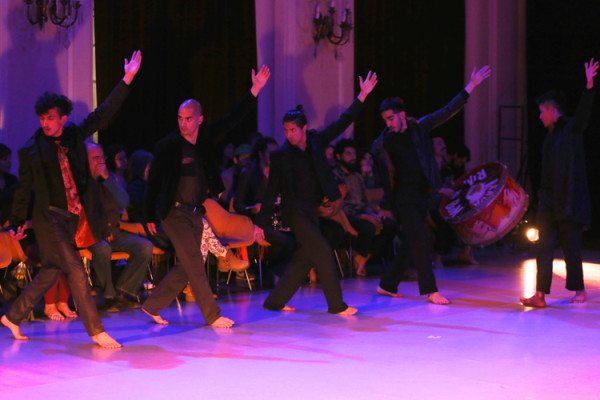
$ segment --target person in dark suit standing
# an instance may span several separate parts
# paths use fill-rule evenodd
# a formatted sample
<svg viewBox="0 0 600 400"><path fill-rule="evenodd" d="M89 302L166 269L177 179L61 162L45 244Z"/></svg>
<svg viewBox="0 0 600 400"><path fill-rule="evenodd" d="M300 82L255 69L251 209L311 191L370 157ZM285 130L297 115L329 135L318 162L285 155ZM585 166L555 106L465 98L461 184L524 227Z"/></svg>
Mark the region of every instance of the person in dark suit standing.
<svg viewBox="0 0 600 400"><path fill-rule="evenodd" d="M148 179L144 214L151 234L156 233L156 223L158 219L173 244L179 262L175 266L153 291L151 296L143 303L142 310L160 324L168 324L159 314L159 311L167 307L184 288L188 281L206 322L214 328L229 328L235 323L231 319L221 316L219 308L210 288L205 271L201 250L203 226L203 218L206 211L203 205L209 193L215 197L224 190L214 152L214 142L219 135L228 133L256 106L258 94L270 78L270 70L263 65L257 74L252 69L252 87L233 108L230 112L214 122L205 123L200 103L192 98L181 103L178 113L179 131L169 135L156 144L155 158L151 166Z"/></svg>
<svg viewBox="0 0 600 400"><path fill-rule="evenodd" d="M386 177L384 184L387 194L392 200L392 208L402 228L401 235L402 244L393 266L383 276L376 290L379 294L394 297L403 297L398 291L398 286L410 261L412 261L417 269L419 289L421 295L427 295L428 301L440 305L446 305L450 303L438 290L431 264L432 256L429 251L426 218L431 196L438 195L449 197L453 194L452 188L442 188L438 165L435 160L430 132L450 119L463 108L473 90L491 75L491 70L488 65L478 70L474 67L469 83L444 107L417 120L407 115L405 103L399 98L387 98L381 103L379 111L387 127L372 145L374 157L382 174Z"/></svg>
<svg viewBox="0 0 600 400"><path fill-rule="evenodd" d="M536 262L537 269L536 292L531 298L520 297L521 304L530 307L546 307L545 295L550 293L555 245L559 243L564 255L566 267L566 288L575 292L569 302L574 303L582 303L586 301L587 295L584 284L581 248L583 227L590 226L590 203L587 185L583 136L590 118L595 95L594 78L600 65L592 59L584 64L587 83L586 88L582 93L577 111L573 117L567 117L564 113L563 96L561 92L550 91L536 99L539 107L539 118L547 130L542 149L541 183L538 192L538 205L536 217L539 233Z"/></svg>
<svg viewBox="0 0 600 400"><path fill-rule="evenodd" d="M32 189L35 193L32 221L42 260L42 267L39 273L15 301L7 314L1 317L1 322L10 329L15 339L28 340L20 331L19 324L54 283L62 272L66 274L69 286L87 332L95 343L104 348L120 348L120 344L106 333L93 300L82 261L76 250L104 239L107 235L97 183L92 177L87 158L85 139L108 124L126 98L131 83L138 71L143 59L139 50L133 53L130 61L125 59L123 80L119 82L103 103L80 124L68 123L68 117L73 108L72 103L67 97L47 92L37 100L35 107L41 126L19 151L19 184L15 192L11 215L9 219L11 235L18 240L24 237L23 231Z"/></svg>
<svg viewBox="0 0 600 400"><path fill-rule="evenodd" d="M281 278L264 303L266 309L276 311L295 311L287 303L297 291L312 267L316 268L328 306L328 312L343 315L354 315L358 310L344 303L340 284L336 272L336 263L333 251L327 240L320 230L318 209L325 199L332 209L341 209L341 194L331 168L328 163L325 150L331 141L337 137L354 121L364 108L364 101L377 83L377 75L370 70L365 80L359 77L361 92L346 111L334 122L321 131L308 130L306 117L301 107L290 111L283 118L284 133L287 139L280 149L272 153L269 180L264 200L257 220L260 227L267 227L273 212L276 199L280 193L283 222L290 227L296 238L296 247L290 264Z"/></svg>

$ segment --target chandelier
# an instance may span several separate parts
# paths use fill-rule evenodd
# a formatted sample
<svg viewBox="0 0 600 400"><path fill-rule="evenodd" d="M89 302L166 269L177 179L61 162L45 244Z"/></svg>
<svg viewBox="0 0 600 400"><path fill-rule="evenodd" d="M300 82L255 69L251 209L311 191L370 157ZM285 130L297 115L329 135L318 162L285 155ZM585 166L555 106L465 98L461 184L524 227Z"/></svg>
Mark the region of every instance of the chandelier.
<svg viewBox="0 0 600 400"><path fill-rule="evenodd" d="M27 7L27 20L33 25L38 25L41 30L45 24L49 20L55 25L65 28L71 27L77 21L80 5L81 7L80 1L74 0L23 0Z"/></svg>
<svg viewBox="0 0 600 400"><path fill-rule="evenodd" d="M329 4L328 11L328 15L321 14L320 10L320 6L317 2L315 9L315 12L313 20L313 28L312 32L315 45L314 55L316 58L318 44L322 39L326 39L332 44L336 46L335 57L337 59L338 53L337 46L343 46L349 41L351 32L353 28L351 21L351 11L346 1L341 20L339 24L339 34L336 33L335 18L336 11L333 0Z"/></svg>

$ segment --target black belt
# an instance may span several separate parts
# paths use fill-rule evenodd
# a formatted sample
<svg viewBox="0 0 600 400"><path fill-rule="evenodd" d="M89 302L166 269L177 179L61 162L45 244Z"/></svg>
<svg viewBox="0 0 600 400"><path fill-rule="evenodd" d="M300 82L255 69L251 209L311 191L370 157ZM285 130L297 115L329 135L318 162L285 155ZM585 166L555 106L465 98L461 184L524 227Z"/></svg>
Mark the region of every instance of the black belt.
<svg viewBox="0 0 600 400"><path fill-rule="evenodd" d="M204 206L201 205L199 206L190 205L177 202L175 202L175 207L181 209L183 209L189 211L193 213L197 213L206 214L206 210Z"/></svg>

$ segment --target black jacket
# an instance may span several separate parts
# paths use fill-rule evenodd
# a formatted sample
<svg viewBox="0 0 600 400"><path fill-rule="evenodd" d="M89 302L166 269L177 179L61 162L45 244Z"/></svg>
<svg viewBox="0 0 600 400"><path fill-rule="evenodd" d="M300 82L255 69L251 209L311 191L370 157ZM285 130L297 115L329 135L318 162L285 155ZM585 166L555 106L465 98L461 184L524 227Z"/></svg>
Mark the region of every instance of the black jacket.
<svg viewBox="0 0 600 400"><path fill-rule="evenodd" d="M596 90L584 90L574 117L560 117L556 124L553 131L546 134L542 149L541 185L538 194L540 208L552 210L554 217L556 221L567 220L579 222L589 227L591 222L590 204L585 164L585 156L583 140L583 134L588 125Z"/></svg>
<svg viewBox="0 0 600 400"><path fill-rule="evenodd" d="M459 94L452 99L447 105L440 109L423 117L416 122L411 118L407 118L408 127L407 132L401 133L397 133L391 132L387 129L375 140L372 146L372 151L377 168L382 177L382 181L387 196L394 193L395 190L402 190L402 188L395 188L396 183L392 178L393 173L389 170L394 167L393 151L394 141L394 135L403 134L410 134L419 162L421 168L426 178L431 191L437 191L441 186L441 180L438 166L435 160L432 142L429 132L446 122L462 109L466 103L469 95L464 89ZM388 159L393 165L388 165Z"/></svg>
<svg viewBox="0 0 600 400"><path fill-rule="evenodd" d="M179 132L174 132L157 143L155 147L155 156L149 174L144 206L144 213L148 222L155 222L166 217L174 203L181 172L182 152L182 144L185 140ZM249 90L229 112L216 121L208 123L204 122L200 125L195 148L202 165L210 194L214 197L224 190L217 164L215 150L215 140L221 135L229 132L252 110L256 107L257 101Z"/></svg>
<svg viewBox="0 0 600 400"><path fill-rule="evenodd" d="M61 138L61 144L68 148L68 160L78 193L94 238L99 241L107 237L106 222L99 195L98 183L92 177L89 167L86 146L84 141L96 131L106 127L129 93L129 88L122 80L98 108L88 115L84 121L77 125L70 123L65 124ZM47 214L50 203L50 190L46 175L47 169L45 160L57 158L56 149L46 139L43 131L40 127L18 152L19 160L19 183L15 191L11 215L9 219L11 226L20 226L26 221L29 203L32 199L32 188L35 192L33 211L33 224L38 240L42 238L49 220Z"/></svg>
<svg viewBox="0 0 600 400"><path fill-rule="evenodd" d="M307 130L307 148L310 147L312 151L312 162L317 175L317 180L324 195L331 201L335 201L341 197L337 182L325 154L325 149L329 143L341 134L358 116L364 108L364 104L356 98L348 109L341 114L340 118L320 132L313 130ZM281 194L281 203L283 222L288 223L295 193L292 159L290 155L293 146L286 140L282 147L271 154L271 161L269 179L264 200L261 206L261 210L257 219L257 224L262 227L268 226L274 211L274 204L279 194Z"/></svg>

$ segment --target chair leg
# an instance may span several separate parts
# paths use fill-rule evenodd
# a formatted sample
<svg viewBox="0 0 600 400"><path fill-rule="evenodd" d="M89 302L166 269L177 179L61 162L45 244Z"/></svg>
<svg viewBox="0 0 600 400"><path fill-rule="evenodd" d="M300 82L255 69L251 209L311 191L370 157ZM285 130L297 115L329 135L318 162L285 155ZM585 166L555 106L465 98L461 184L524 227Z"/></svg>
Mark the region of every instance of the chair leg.
<svg viewBox="0 0 600 400"><path fill-rule="evenodd" d="M87 257L82 257L82 259L84 267L85 272L87 276L89 286L91 287L93 286L91 278L91 274L90 261Z"/></svg>
<svg viewBox="0 0 600 400"><path fill-rule="evenodd" d="M345 277L344 274L340 259L338 253L337 249L334 249L334 253L337 263L338 268L341 275L341 278L343 278Z"/></svg>

